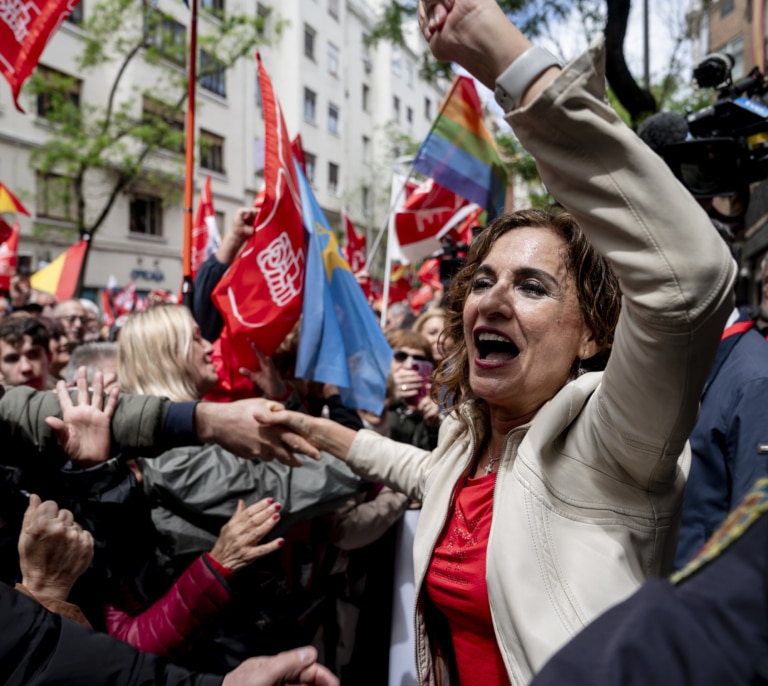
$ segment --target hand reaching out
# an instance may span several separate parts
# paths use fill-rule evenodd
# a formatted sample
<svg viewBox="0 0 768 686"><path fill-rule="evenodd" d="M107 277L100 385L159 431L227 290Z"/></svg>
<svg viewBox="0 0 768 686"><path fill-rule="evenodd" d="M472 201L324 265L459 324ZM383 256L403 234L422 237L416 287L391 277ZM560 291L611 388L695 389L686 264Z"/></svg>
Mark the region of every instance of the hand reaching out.
<svg viewBox="0 0 768 686"><path fill-rule="evenodd" d="M246 508L244 500L239 500L236 512L222 528L219 536L210 554L217 562L233 571L241 569L257 559L273 552L283 545L284 539L280 538L259 546L259 541L274 528L280 518L279 511L281 506L271 498L266 498Z"/></svg>
<svg viewBox="0 0 768 686"><path fill-rule="evenodd" d="M86 367L81 367L77 372L76 380L77 396L74 404L64 382L59 380L56 389L62 412L62 418L48 417L44 420L56 433L59 444L72 461L84 467L92 466L109 459L111 435L110 430L111 420L115 410L119 393L117 387L111 390L104 406L103 383L103 375L99 370L94 374L92 395L88 388Z"/></svg>
<svg viewBox="0 0 768 686"><path fill-rule="evenodd" d="M290 393L290 386L285 382L275 366L271 357L265 355L253 340L249 339L248 343L256 355L259 361L259 369L255 371L249 370L245 368L240 368L239 372L250 379L263 393L266 397L281 401L285 400Z"/></svg>
<svg viewBox="0 0 768 686"><path fill-rule="evenodd" d="M88 567L93 557L93 537L75 522L72 513L64 508L60 510L54 501L43 501L33 493L23 519L18 545L23 585L35 595L45 595L62 601L66 600L74 583Z"/></svg>

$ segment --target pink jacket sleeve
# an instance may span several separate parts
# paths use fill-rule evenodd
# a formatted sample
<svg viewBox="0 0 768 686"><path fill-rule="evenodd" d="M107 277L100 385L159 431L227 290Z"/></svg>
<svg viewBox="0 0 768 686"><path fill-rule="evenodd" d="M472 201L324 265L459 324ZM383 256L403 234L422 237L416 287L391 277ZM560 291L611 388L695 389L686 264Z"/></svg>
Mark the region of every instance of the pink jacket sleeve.
<svg viewBox="0 0 768 686"><path fill-rule="evenodd" d="M218 617L231 600L231 593L224 582L203 554L191 564L163 597L139 614L132 615L125 611L109 605L104 608L105 620L109 634L126 642L141 651L168 657L187 646L191 638L201 631L207 622Z"/></svg>

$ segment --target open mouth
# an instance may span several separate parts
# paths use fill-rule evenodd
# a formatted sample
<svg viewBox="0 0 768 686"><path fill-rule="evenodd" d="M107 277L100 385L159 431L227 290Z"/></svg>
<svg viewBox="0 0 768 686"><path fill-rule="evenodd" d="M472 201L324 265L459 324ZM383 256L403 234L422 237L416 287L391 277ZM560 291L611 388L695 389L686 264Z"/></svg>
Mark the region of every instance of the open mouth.
<svg viewBox="0 0 768 686"><path fill-rule="evenodd" d="M500 334L488 332L481 332L475 335L475 342L479 359L494 362L503 362L512 360L520 353L519 348L508 338Z"/></svg>

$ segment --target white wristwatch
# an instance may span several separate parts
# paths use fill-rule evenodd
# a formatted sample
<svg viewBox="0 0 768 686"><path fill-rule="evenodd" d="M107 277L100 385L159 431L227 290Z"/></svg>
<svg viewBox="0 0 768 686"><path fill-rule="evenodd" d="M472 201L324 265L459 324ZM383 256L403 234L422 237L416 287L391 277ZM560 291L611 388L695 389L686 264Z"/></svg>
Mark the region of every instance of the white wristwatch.
<svg viewBox="0 0 768 686"><path fill-rule="evenodd" d="M532 82L546 70L554 66L562 67L560 61L545 49L537 46L532 46L524 52L496 79L495 98L506 113L518 108L523 95Z"/></svg>

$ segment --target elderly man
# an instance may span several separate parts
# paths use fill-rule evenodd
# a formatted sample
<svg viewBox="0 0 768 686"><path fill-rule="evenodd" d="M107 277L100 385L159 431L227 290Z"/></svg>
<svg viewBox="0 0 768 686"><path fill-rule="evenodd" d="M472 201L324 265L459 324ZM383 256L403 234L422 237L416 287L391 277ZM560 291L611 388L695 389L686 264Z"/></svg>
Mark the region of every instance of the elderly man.
<svg viewBox="0 0 768 686"><path fill-rule="evenodd" d="M79 345L83 343L86 330L92 319L78 299L72 299L61 302L54 308L53 317L59 320L64 327L71 351Z"/></svg>

